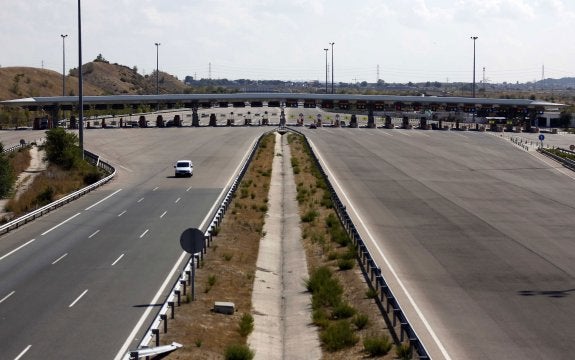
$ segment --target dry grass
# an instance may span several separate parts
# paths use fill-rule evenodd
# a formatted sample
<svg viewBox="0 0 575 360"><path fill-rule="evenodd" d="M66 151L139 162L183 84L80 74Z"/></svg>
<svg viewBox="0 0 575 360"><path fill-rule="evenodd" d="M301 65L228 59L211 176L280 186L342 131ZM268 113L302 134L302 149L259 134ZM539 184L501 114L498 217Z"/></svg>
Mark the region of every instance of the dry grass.
<svg viewBox="0 0 575 360"><path fill-rule="evenodd" d="M6 205L6 210L14 216L19 216L28 212L32 211L73 192L85 186L82 172L76 171L66 171L61 169L54 165L50 165L47 170L37 175L27 191L23 193L17 198L11 199Z"/></svg>
<svg viewBox="0 0 575 360"><path fill-rule="evenodd" d="M10 163L15 174L19 174L25 171L29 167L31 159L30 148L26 147L14 152L9 153L8 156Z"/></svg>

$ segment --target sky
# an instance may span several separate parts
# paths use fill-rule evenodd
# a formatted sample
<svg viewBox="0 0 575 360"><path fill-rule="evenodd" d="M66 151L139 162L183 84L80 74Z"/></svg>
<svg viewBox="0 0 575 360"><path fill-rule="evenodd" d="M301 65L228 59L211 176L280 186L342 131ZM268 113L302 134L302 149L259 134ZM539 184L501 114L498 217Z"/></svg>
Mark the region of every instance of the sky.
<svg viewBox="0 0 575 360"><path fill-rule="evenodd" d="M83 64L93 60L100 54L110 62L137 68L142 75L151 74L156 68L156 54L160 70L183 79L188 75L196 78L272 80L326 80L326 55L330 82L333 59L334 82L375 82L380 79L386 82L472 82L475 41L476 82L514 83L575 76L575 0L228 0L83 0L81 4L82 46ZM65 33L66 72L78 66L78 0L0 0L0 67L25 66L50 69L61 73L63 64L63 41L61 35Z"/></svg>

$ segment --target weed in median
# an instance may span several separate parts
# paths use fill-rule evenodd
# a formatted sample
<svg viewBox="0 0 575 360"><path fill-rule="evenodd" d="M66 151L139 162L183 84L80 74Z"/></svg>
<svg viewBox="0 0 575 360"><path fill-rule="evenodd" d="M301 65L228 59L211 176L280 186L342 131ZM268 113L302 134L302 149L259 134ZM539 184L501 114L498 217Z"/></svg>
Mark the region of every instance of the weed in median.
<svg viewBox="0 0 575 360"><path fill-rule="evenodd" d="M243 314L240 320L239 327L239 332L241 336L245 337L247 336L253 331L254 327L254 320L252 315L248 313L244 313L246 314Z"/></svg>
<svg viewBox="0 0 575 360"><path fill-rule="evenodd" d="M247 345L239 344L232 344L227 347L225 351L224 358L226 360L250 360L254 358L255 354Z"/></svg>
<svg viewBox="0 0 575 360"><path fill-rule="evenodd" d="M392 349L393 345L388 336L369 335L363 340L364 350L372 357L379 356L383 356L387 355L390 351Z"/></svg>

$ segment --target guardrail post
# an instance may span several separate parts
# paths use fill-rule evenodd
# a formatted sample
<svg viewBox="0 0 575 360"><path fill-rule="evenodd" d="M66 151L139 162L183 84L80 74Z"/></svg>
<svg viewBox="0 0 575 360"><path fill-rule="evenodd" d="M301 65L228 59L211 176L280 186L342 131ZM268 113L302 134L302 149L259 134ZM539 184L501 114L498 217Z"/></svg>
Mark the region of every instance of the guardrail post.
<svg viewBox="0 0 575 360"><path fill-rule="evenodd" d="M167 314L160 314L160 319L162 320L163 324L163 329L164 333L167 333Z"/></svg>
<svg viewBox="0 0 575 360"><path fill-rule="evenodd" d="M186 293L186 281L184 280L180 280L180 284L183 285L183 294L185 297Z"/></svg>
<svg viewBox="0 0 575 360"><path fill-rule="evenodd" d="M171 315L171 319L174 319L174 303L173 301L169 301L168 304L169 308L170 306Z"/></svg>
<svg viewBox="0 0 575 360"><path fill-rule="evenodd" d="M191 272L190 270L186 270L185 273L187 277L188 286L189 285L191 285Z"/></svg>
<svg viewBox="0 0 575 360"><path fill-rule="evenodd" d="M180 290L175 290L174 293L176 294L177 298L177 302L178 306L181 306L181 294Z"/></svg>
<svg viewBox="0 0 575 360"><path fill-rule="evenodd" d="M155 328L157 329L152 329L152 333L155 337L155 345L156 347L159 346L160 342L159 335L159 329Z"/></svg>
<svg viewBox="0 0 575 360"><path fill-rule="evenodd" d="M130 359L137 359L135 360L139 359L139 352L137 351L131 351L130 354Z"/></svg>

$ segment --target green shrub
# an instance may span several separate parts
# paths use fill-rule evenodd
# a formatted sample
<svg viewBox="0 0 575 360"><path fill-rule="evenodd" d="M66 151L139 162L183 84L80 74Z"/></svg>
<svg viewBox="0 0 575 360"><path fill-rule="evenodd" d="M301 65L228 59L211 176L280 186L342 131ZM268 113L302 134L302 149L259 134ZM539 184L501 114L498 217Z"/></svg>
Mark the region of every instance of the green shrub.
<svg viewBox="0 0 575 360"><path fill-rule="evenodd" d="M309 209L301 218L302 222L306 223L310 223L314 221L319 215L319 214L320 213L313 209Z"/></svg>
<svg viewBox="0 0 575 360"><path fill-rule="evenodd" d="M328 312L324 309L320 308L318 309L313 310L312 315L312 320L313 324L323 329L327 328L329 324L329 316Z"/></svg>
<svg viewBox="0 0 575 360"><path fill-rule="evenodd" d="M332 311L332 316L331 314L332 319L338 320L339 319L346 319L351 317L355 315L356 311L352 306L344 302L340 302Z"/></svg>
<svg viewBox="0 0 575 360"><path fill-rule="evenodd" d="M353 320L352 320L354 325L356 326L358 330L364 329L369 323L369 317L367 314L359 313L354 316Z"/></svg>
<svg viewBox="0 0 575 360"><path fill-rule="evenodd" d="M341 246L346 246L351 243L349 236L341 225L338 224L333 226L330 229L330 234L332 241L340 245Z"/></svg>
<svg viewBox="0 0 575 360"><path fill-rule="evenodd" d="M241 336L245 337L247 336L253 331L254 327L254 320L252 315L248 313L244 313L246 314L243 314L240 320L239 327L239 332Z"/></svg>
<svg viewBox="0 0 575 360"><path fill-rule="evenodd" d="M409 342L405 342L398 345L397 345L395 350L397 358L404 360L408 360L412 358L412 348Z"/></svg>
<svg viewBox="0 0 575 360"><path fill-rule="evenodd" d="M320 338L327 351L335 351L343 349L349 347L354 346L359 340L352 330L349 322L344 320L330 324L331 325L320 333Z"/></svg>
<svg viewBox="0 0 575 360"><path fill-rule="evenodd" d="M309 279L306 281L305 285L308 291L312 292L312 308L317 309L326 306L336 307L341 301L341 296L343 293L343 289L338 280L338 279L332 277L332 273L330 269L325 266L315 269L312 273Z"/></svg>
<svg viewBox="0 0 575 360"><path fill-rule="evenodd" d="M349 259L342 258L338 259L338 266L339 270L344 271L353 269L353 268L355 265L355 260Z"/></svg>
<svg viewBox="0 0 575 360"><path fill-rule="evenodd" d="M364 349L369 355L373 357L378 356L384 356L388 354L391 349L392 349L393 345L388 336L378 336L370 335L365 338L363 342Z"/></svg>
<svg viewBox="0 0 575 360"><path fill-rule="evenodd" d="M253 351L246 345L240 344L232 344L226 348L224 356L225 360L249 360L253 359L255 355Z"/></svg>
<svg viewBox="0 0 575 360"><path fill-rule="evenodd" d="M331 211L325 219L325 223L328 228L332 228L333 227L337 224L339 223L339 221L336 215L332 212Z"/></svg>
<svg viewBox="0 0 575 360"><path fill-rule="evenodd" d="M374 299L377 298L378 294L376 290L372 288L369 288L366 292L365 294L366 298L370 299Z"/></svg>

